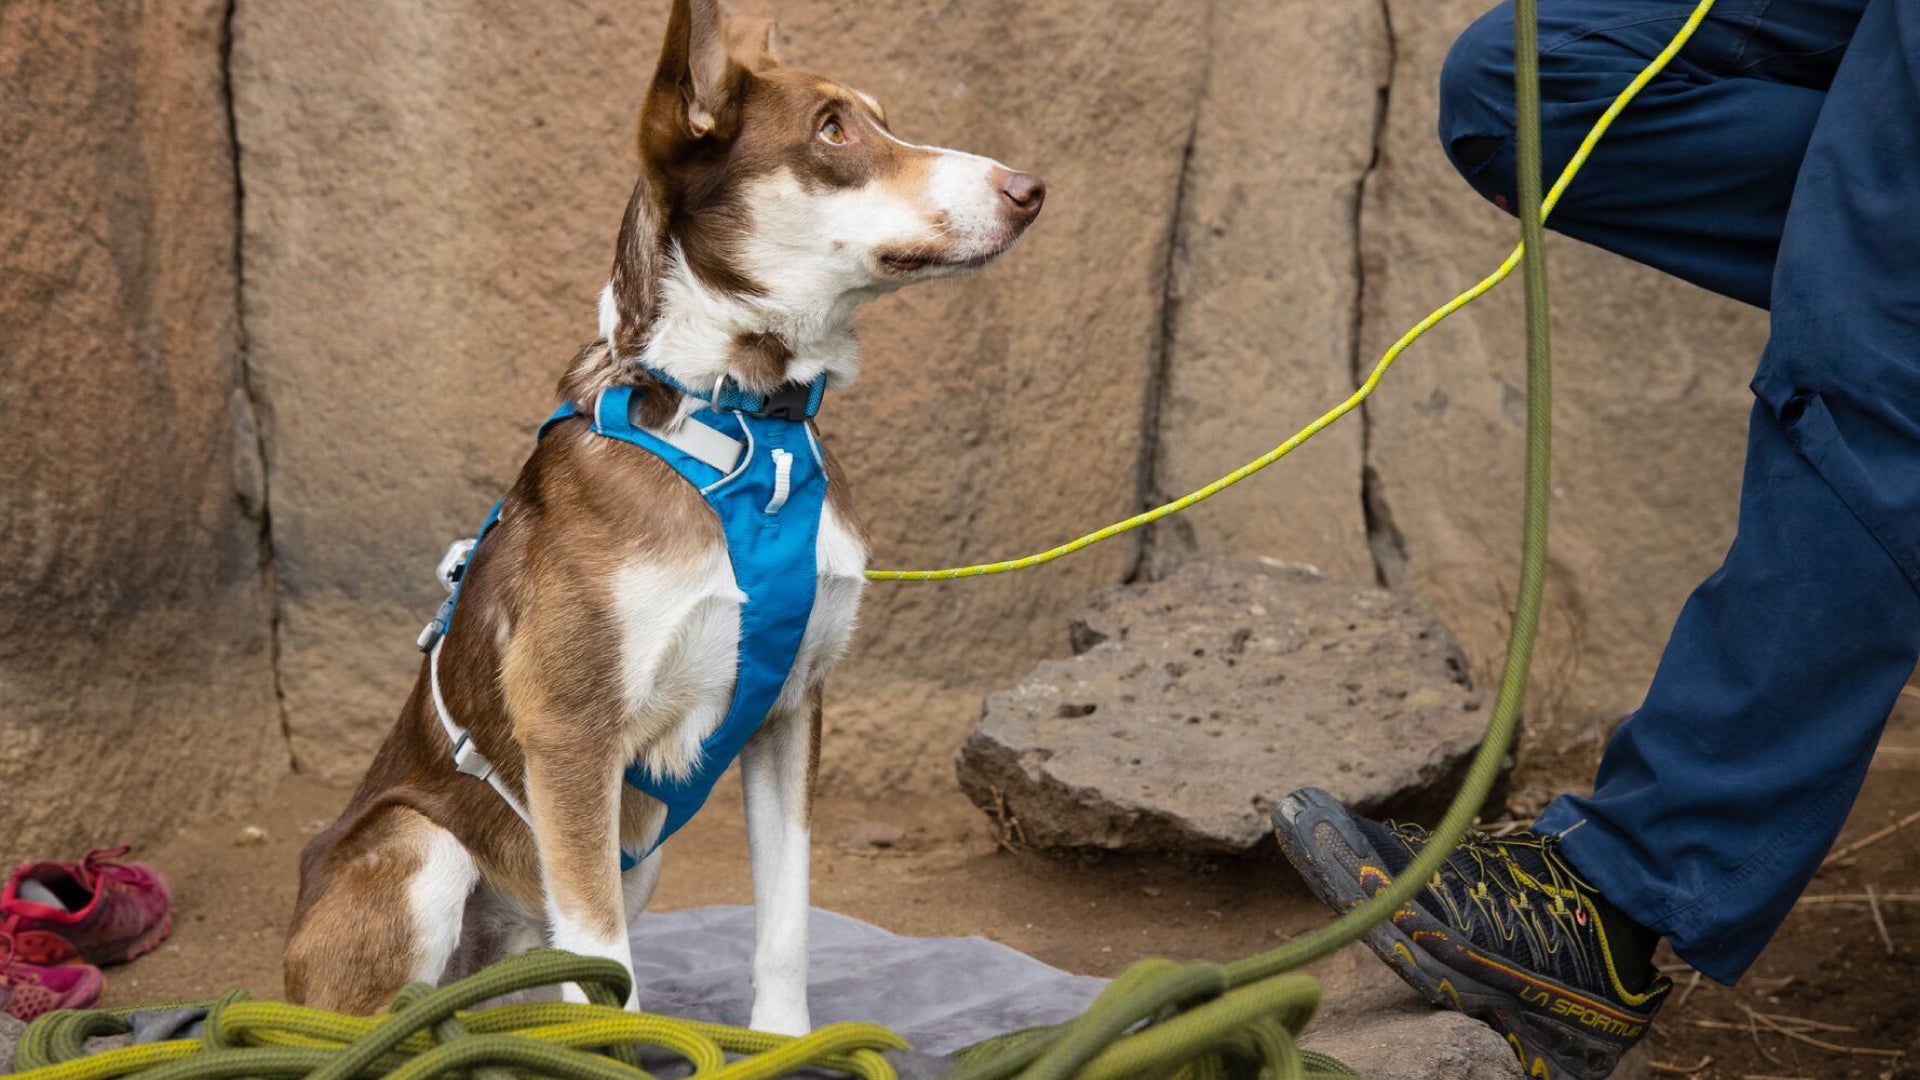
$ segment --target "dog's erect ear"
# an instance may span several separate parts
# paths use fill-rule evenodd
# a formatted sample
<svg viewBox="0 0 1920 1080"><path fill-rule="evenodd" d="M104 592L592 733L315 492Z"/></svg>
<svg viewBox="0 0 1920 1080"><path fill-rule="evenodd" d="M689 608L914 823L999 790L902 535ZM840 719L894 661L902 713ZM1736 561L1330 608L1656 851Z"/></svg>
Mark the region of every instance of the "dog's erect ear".
<svg viewBox="0 0 1920 1080"><path fill-rule="evenodd" d="M664 273L665 241L665 208L644 172L632 193L618 238L608 297L613 303L613 311L602 311L602 330L615 358L636 356L657 313L659 282Z"/></svg>
<svg viewBox="0 0 1920 1080"><path fill-rule="evenodd" d="M658 311L659 289L665 255L664 234L664 207L644 169L630 198L620 232L609 282L600 299L599 324L602 336L581 350L558 385L561 397L588 411L600 391L622 382L631 371L631 363L641 353Z"/></svg>
<svg viewBox="0 0 1920 1080"><path fill-rule="evenodd" d="M723 139L732 135L734 107L747 71L730 57L717 0L674 0L663 49L643 113L641 136L643 154L652 140L668 140L676 136L698 140L714 134Z"/></svg>

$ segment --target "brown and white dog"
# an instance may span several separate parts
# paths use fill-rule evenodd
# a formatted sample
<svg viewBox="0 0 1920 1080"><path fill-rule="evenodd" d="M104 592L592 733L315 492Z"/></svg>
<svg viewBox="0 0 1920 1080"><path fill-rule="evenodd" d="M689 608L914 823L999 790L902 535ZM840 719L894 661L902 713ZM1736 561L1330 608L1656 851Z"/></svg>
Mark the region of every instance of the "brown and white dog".
<svg viewBox="0 0 1920 1080"><path fill-rule="evenodd" d="M466 567L459 611L437 665L443 702L529 813L531 827L487 784L456 771L434 704L428 664L345 812L303 852L300 895L284 960L290 1000L363 1013L380 1009L409 980L439 981L543 942L628 965L627 923L645 906L661 869L658 851L622 875L618 850L646 850L665 818L660 804L621 781L624 765L645 761L661 776L685 772L730 704L742 602L718 520L696 491L652 453L563 422L538 444L504 501L499 523ZM713 386L723 375L760 392L826 375L830 387L853 380L859 363L851 316L858 304L909 283L976 270L1009 248L1041 209L1042 183L987 158L900 140L872 96L774 61L768 24L724 26L714 0L674 0L665 45L638 122L641 167L600 304L600 337L579 353L560 383L561 395L588 410L601 390L624 382L647 387L639 422L667 432L702 405L649 378L641 363L688 387ZM851 637L867 552L840 473L829 458L830 491L818 534L816 599L799 655L765 724L741 755L756 910L752 1026L785 1034L807 1031L806 966L810 797L820 737L822 680Z"/></svg>

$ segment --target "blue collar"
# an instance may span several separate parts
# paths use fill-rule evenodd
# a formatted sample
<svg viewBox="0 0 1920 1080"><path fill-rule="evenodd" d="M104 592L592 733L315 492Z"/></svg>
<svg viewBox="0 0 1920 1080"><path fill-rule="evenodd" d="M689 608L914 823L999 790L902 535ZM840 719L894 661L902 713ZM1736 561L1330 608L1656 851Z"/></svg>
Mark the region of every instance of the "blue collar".
<svg viewBox="0 0 1920 1080"><path fill-rule="evenodd" d="M640 364L641 371L664 386L722 411L738 411L754 417L800 420L813 418L821 407L827 377L823 374L808 383L785 383L769 394L763 394L744 388L730 376L723 376L711 390L703 392L690 387L658 368Z"/></svg>

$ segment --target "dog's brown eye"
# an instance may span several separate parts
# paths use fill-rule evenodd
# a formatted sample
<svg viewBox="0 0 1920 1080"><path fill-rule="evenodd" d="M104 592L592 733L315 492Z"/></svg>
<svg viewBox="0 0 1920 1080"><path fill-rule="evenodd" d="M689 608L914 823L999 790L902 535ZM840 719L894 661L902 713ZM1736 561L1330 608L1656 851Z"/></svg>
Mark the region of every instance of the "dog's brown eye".
<svg viewBox="0 0 1920 1080"><path fill-rule="evenodd" d="M844 145L846 141L845 133L840 122L837 117L828 117L818 131L818 136L822 141L835 146Z"/></svg>

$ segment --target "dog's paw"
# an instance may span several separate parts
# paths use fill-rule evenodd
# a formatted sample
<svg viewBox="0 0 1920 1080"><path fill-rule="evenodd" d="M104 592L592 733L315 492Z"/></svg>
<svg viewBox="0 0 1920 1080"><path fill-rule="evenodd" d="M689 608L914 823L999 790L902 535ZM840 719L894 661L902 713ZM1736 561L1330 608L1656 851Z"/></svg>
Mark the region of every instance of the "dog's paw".
<svg viewBox="0 0 1920 1080"><path fill-rule="evenodd" d="M560 998L564 1003L585 1004L590 1003L589 998L578 984L572 983L566 983L561 986ZM622 1007L631 1012L639 1011L637 987L633 992L630 992Z"/></svg>
<svg viewBox="0 0 1920 1080"><path fill-rule="evenodd" d="M756 1002L752 1011L749 1027L755 1030L775 1034L799 1037L811 1033L812 1027L808 1011L804 1006L799 1008L775 1006L769 1003Z"/></svg>

